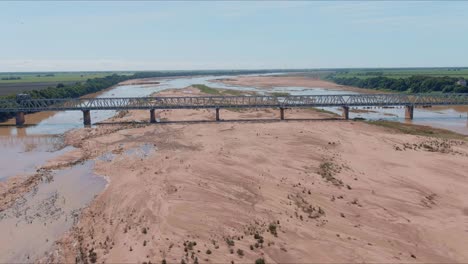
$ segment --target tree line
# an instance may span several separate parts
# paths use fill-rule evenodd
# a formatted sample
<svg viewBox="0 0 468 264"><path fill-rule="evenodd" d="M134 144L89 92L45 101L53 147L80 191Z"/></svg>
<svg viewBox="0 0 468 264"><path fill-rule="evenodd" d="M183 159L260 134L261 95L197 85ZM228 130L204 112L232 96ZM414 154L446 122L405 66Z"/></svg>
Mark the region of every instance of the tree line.
<svg viewBox="0 0 468 264"><path fill-rule="evenodd" d="M444 93L468 93L468 87L457 84L457 83L461 78L451 77L412 76L407 78L390 78L381 76L369 78L358 78L354 77L350 78L342 77L337 77L334 73L326 77L329 80L341 85L353 86L362 88L382 90L388 90L401 92L416 93L441 92Z"/></svg>

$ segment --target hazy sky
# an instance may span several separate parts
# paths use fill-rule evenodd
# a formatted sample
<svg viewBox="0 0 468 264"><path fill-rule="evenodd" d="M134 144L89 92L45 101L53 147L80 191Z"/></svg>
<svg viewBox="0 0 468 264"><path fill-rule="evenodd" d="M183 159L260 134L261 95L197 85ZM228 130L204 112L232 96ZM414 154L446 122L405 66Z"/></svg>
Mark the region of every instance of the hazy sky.
<svg viewBox="0 0 468 264"><path fill-rule="evenodd" d="M147 2L112 2L108 1L98 2L39 2L0 2L0 71L103 70L143 70L277 68L379 67L399 67L468 66L468 2L409 2L405 1L373 2L262 2L207 2Z"/></svg>

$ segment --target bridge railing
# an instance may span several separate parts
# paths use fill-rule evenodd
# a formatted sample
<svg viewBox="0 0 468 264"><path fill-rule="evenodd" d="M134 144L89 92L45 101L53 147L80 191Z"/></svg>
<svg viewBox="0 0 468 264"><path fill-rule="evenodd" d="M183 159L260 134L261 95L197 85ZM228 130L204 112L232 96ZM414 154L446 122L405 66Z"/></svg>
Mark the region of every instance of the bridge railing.
<svg viewBox="0 0 468 264"><path fill-rule="evenodd" d="M315 95L293 96L278 97L272 96L211 96L189 97L147 97L125 98L93 98L87 99L83 98L73 99L31 99L16 101L18 100L0 100L0 112L23 112L46 111L77 110L120 110L143 109L173 109L196 108L244 108L281 107L285 108L290 107L312 107L361 106L410 106L433 105L468 105L468 94L346 94L344 95Z"/></svg>

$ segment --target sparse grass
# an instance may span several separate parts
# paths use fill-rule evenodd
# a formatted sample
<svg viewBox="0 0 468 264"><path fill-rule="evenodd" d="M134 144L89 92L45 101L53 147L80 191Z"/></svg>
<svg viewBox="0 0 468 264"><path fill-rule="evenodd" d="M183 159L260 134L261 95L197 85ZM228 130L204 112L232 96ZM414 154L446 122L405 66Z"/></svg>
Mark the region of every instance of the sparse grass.
<svg viewBox="0 0 468 264"><path fill-rule="evenodd" d="M234 240L228 237L228 238L225 239L226 242L228 246L234 246L235 244Z"/></svg>
<svg viewBox="0 0 468 264"><path fill-rule="evenodd" d="M210 87L202 84L193 84L192 86L197 89L198 89L202 92L208 94L216 95L220 95L221 94L220 90L213 88Z"/></svg>
<svg viewBox="0 0 468 264"><path fill-rule="evenodd" d="M207 94L216 95L229 95L238 96L245 95L246 93L242 91L237 90L225 89L221 89L213 88L203 84L193 84L192 87L193 87L200 90L202 92ZM251 92L248 92L248 94L251 94Z"/></svg>
<svg viewBox="0 0 468 264"><path fill-rule="evenodd" d="M193 84L192 86L197 89L204 93L214 95L235 95L237 96L245 94L242 91L226 89L219 89L213 88L203 84Z"/></svg>
<svg viewBox="0 0 468 264"><path fill-rule="evenodd" d="M320 164L319 169L317 173L322 176L325 180L337 186L343 186L343 182L339 179L335 178L335 175L341 171L341 168L336 164L330 161L325 161Z"/></svg>
<svg viewBox="0 0 468 264"><path fill-rule="evenodd" d="M410 124L406 124L398 122L390 121L379 120L377 121L366 121L366 123L379 126L398 131L402 133L414 135L431 137L447 139L456 139L468 141L468 137L448 130L430 127L428 126Z"/></svg>

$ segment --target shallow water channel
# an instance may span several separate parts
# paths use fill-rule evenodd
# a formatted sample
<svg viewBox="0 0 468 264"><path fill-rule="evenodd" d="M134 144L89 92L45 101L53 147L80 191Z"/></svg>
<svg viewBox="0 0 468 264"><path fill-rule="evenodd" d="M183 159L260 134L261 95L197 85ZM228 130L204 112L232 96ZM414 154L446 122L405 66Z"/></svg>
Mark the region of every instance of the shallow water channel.
<svg viewBox="0 0 468 264"><path fill-rule="evenodd" d="M44 254L59 237L72 226L82 208L86 207L106 186L106 179L93 173L94 161L87 161L71 168L55 171L42 179L41 183L14 204L14 206L0 213L0 262L29 262ZM63 112L37 113L26 116L26 124L35 123L20 129L13 126L0 126L0 184L15 176L26 177L33 174L44 163L73 149L64 145L61 135L68 130L82 127L82 111L65 111ZM272 92L286 92L293 95L334 94L350 94L350 91L330 90L321 88L287 87L276 87L269 89L261 89L251 86L231 86L209 80L225 78L229 76L203 76L201 77L192 77L161 79L159 84L137 85L121 85L102 93L97 97L138 97L147 96L166 89L183 88L193 84L204 84L214 87L257 92L261 94ZM440 107L427 109L415 109L413 123L445 128L468 135L468 107ZM395 108L377 109L362 109L350 111L350 118L359 117L370 119L382 119L404 122L404 109ZM91 111L92 123L103 121L115 115L117 111ZM144 144L140 149L129 150L124 154L145 156L149 150ZM105 161L113 158L112 154L101 156L98 160ZM341 114L341 108L324 108L330 111Z"/></svg>

